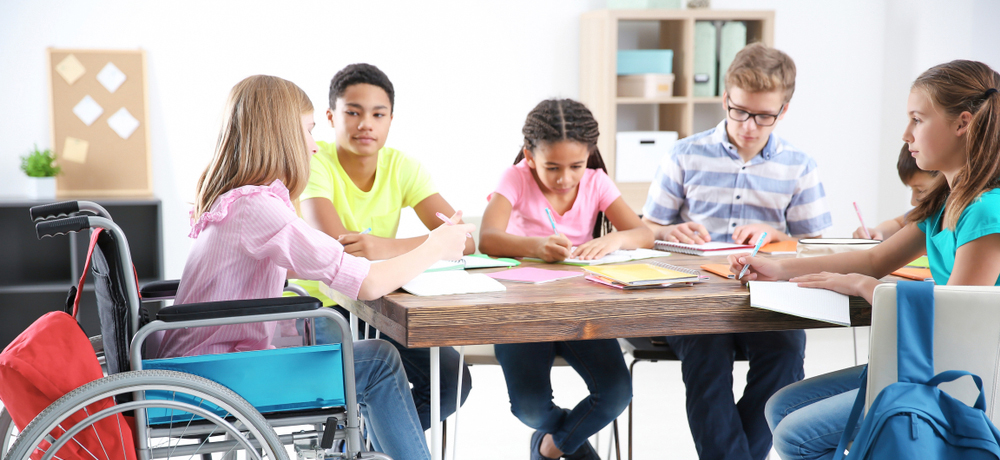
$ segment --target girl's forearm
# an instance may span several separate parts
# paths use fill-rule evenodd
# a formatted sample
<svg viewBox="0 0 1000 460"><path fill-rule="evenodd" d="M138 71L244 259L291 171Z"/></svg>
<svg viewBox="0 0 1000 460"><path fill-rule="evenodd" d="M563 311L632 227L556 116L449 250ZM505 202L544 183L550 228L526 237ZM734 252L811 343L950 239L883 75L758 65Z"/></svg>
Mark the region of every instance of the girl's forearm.
<svg viewBox="0 0 1000 460"><path fill-rule="evenodd" d="M537 257L537 251L538 243L537 238L512 235L505 232L487 231L480 234L480 240L479 248L482 253L497 257Z"/></svg>
<svg viewBox="0 0 1000 460"><path fill-rule="evenodd" d="M411 251L381 262L373 263L367 276L362 283L358 295L358 300L374 300L397 289L414 278L432 265L436 257L436 251L427 244L422 244Z"/></svg>
<svg viewBox="0 0 1000 460"><path fill-rule="evenodd" d="M885 274L877 273L871 258L870 251L864 250L854 251L823 256L786 259L780 261L782 272L781 280L813 273L828 272L845 274L852 273L858 273L878 278Z"/></svg>
<svg viewBox="0 0 1000 460"><path fill-rule="evenodd" d="M652 248L654 241L653 233L647 226L643 225L629 230L621 231L612 233L611 235L617 235L621 240L621 249Z"/></svg>

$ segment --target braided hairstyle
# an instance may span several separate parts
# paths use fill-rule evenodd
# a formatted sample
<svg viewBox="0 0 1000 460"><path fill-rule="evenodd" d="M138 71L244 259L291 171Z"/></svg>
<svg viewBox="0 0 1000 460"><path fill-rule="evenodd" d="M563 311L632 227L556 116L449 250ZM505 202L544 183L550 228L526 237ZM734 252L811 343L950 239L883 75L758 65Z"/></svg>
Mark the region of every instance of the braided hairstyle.
<svg viewBox="0 0 1000 460"><path fill-rule="evenodd" d="M549 99L541 102L528 114L522 132L524 139L523 148L519 149L514 164L518 164L524 158L524 149L532 151L542 143L553 143L563 141L574 141L586 145L590 153L586 167L590 169L600 169L607 174L607 170L597 146L599 134L598 124L592 113L583 103L570 99ZM598 238L612 231L612 225L603 212L599 211L593 232L593 237Z"/></svg>

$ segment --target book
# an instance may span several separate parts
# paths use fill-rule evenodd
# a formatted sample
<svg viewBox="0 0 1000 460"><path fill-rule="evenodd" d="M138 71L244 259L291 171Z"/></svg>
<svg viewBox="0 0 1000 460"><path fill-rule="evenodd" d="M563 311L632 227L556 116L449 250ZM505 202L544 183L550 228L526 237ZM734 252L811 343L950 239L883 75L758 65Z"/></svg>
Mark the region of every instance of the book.
<svg viewBox="0 0 1000 460"><path fill-rule="evenodd" d="M726 264L704 264L700 266L701 269L725 278L730 279L735 279L736 275L732 273L730 269L730 265Z"/></svg>
<svg viewBox="0 0 1000 460"><path fill-rule="evenodd" d="M504 267L511 267L520 265L520 262L514 259L506 258L492 258L483 254L473 254L462 257L465 269L491 268Z"/></svg>
<svg viewBox="0 0 1000 460"><path fill-rule="evenodd" d="M920 257L906 265L908 267L912 267L925 268L929 269L930 266L928 257L926 255Z"/></svg>
<svg viewBox="0 0 1000 460"><path fill-rule="evenodd" d="M622 284L595 274L589 274L585 276L586 280L598 283L610 287L623 290L648 289L665 288L675 286L687 286L693 283L668 283L645 285L628 285Z"/></svg>
<svg viewBox="0 0 1000 460"><path fill-rule="evenodd" d="M925 268L906 266L891 273L892 275L913 280L922 281L928 280L933 281L933 277L929 268Z"/></svg>
<svg viewBox="0 0 1000 460"><path fill-rule="evenodd" d="M759 252L775 255L786 254L796 254L798 240L787 240L786 241L770 243L762 246Z"/></svg>
<svg viewBox="0 0 1000 460"><path fill-rule="evenodd" d="M491 292L501 292L506 291L506 287L497 281L483 274L472 274L462 270L449 270L451 271L423 272L401 288L414 295L421 296L446 295Z"/></svg>
<svg viewBox="0 0 1000 460"><path fill-rule="evenodd" d="M796 316L830 323L842 326L850 326L850 313L848 296L825 289L806 288L800 287L795 283L766 281L749 281L751 307L770 310Z"/></svg>
<svg viewBox="0 0 1000 460"><path fill-rule="evenodd" d="M669 242L657 240L654 245L654 249L662 251L686 254L700 256L709 256L724 255L747 252L753 249L754 245L734 244L730 243L712 242L701 244L689 244Z"/></svg>
<svg viewBox="0 0 1000 460"><path fill-rule="evenodd" d="M616 283L631 286L653 285L669 283L697 282L701 280L699 271L695 270L658 262L621 265L590 267L584 267L587 272Z"/></svg>
<svg viewBox="0 0 1000 460"><path fill-rule="evenodd" d="M523 267L519 268L485 274L494 279L515 282L538 284L564 279L582 276L583 272L576 272L561 270L551 270L532 267Z"/></svg>

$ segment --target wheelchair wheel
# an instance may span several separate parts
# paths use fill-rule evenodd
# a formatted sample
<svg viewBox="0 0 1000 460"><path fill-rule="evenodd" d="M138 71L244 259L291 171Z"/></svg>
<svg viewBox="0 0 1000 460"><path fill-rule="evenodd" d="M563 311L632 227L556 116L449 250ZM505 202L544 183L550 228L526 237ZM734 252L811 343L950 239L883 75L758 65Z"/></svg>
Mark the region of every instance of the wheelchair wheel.
<svg viewBox="0 0 1000 460"><path fill-rule="evenodd" d="M28 460L34 453L36 459L45 460L81 457L97 460L124 460L123 446L128 444L111 438L121 436L94 427L100 420L114 428L118 414L132 415L136 409L156 410L173 409L170 419L180 421L137 428L136 445L139 459L184 457L193 459L202 458L261 460L288 460L288 455L278 436L256 409L231 390L213 381L189 374L163 370L144 370L116 374L88 383L67 394L43 410L20 434L7 453L5 460ZM165 399L146 399L117 403L91 414L87 406L110 397L117 401L128 400L133 393L141 391L150 398L154 390ZM141 451L140 442L146 445L149 453Z"/></svg>
<svg viewBox="0 0 1000 460"><path fill-rule="evenodd" d="M0 411L0 457L5 456L17 436L17 430L10 415L3 407Z"/></svg>

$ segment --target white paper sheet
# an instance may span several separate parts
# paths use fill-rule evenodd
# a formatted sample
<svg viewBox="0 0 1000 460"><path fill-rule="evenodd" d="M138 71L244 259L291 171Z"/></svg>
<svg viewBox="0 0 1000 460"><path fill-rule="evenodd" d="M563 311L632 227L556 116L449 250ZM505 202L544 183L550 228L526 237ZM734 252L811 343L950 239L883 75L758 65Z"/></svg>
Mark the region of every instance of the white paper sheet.
<svg viewBox="0 0 1000 460"><path fill-rule="evenodd" d="M89 126L100 117L104 110L90 95L86 95L73 109L73 113L86 125Z"/></svg>
<svg viewBox="0 0 1000 460"><path fill-rule="evenodd" d="M824 289L804 288L800 287L795 283L785 282L749 281L751 306L815 320L827 322L843 326L850 326L850 313L848 296Z"/></svg>
<svg viewBox="0 0 1000 460"><path fill-rule="evenodd" d="M117 67L113 63L109 62L98 74L96 78L109 92L113 93L126 81L126 75Z"/></svg>
<svg viewBox="0 0 1000 460"><path fill-rule="evenodd" d="M437 272L423 272L401 288L414 295L421 296L444 295L490 292L501 292L506 291L506 286L484 274L471 274L463 270L452 270Z"/></svg>
<svg viewBox="0 0 1000 460"><path fill-rule="evenodd" d="M108 124L118 135L124 139L128 139L139 125L139 120L138 122L124 107L120 109L108 119Z"/></svg>

